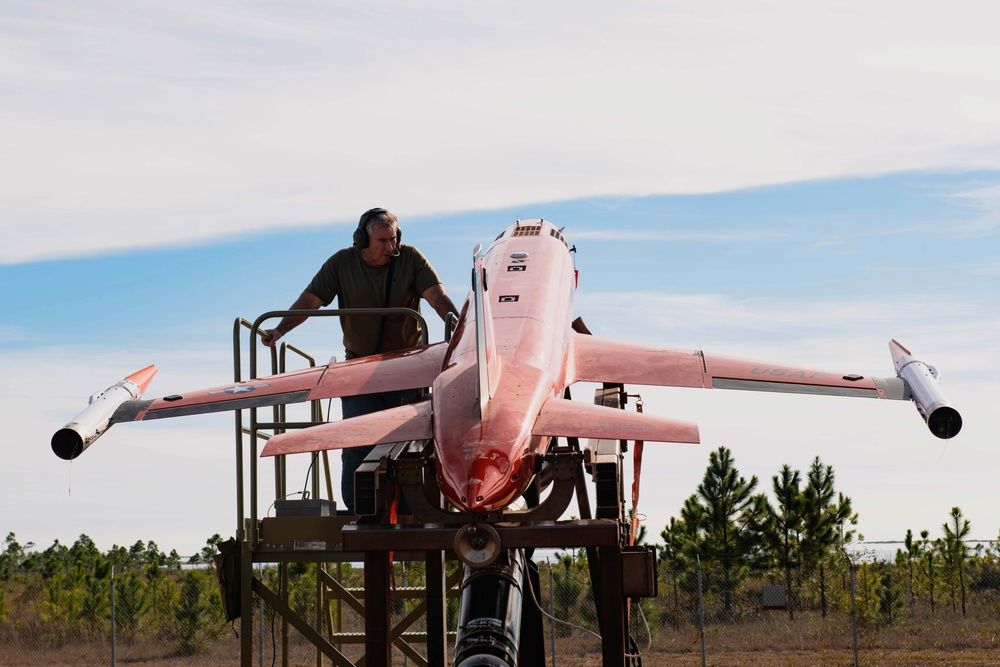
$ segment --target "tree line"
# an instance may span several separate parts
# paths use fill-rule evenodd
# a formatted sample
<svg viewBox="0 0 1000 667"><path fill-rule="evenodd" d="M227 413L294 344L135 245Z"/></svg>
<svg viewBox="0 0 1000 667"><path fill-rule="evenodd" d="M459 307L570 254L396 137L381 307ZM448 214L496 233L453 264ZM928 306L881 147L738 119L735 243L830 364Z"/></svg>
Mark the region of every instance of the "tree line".
<svg viewBox="0 0 1000 667"><path fill-rule="evenodd" d="M682 575L673 585L690 587L698 563L712 573L712 589L721 598L721 614L727 618L733 615L734 595L748 579L779 581L784 585L788 615L792 621L798 609L817 608L826 616L830 599L829 567L836 564L852 564L846 548L855 540L858 518L850 498L836 490L834 469L816 457L805 475L786 464L771 479L772 499L758 489L758 477L746 478L739 473L730 449L722 447L710 453L709 462L700 484L660 534L663 541L658 547L660 562L668 571ZM967 543L972 524L956 506L942 525L943 536L932 539L926 529L917 540L908 529L903 547L897 551L893 573L881 572L872 593L878 600L882 622L890 622L903 604L903 591L912 605L924 599L932 614L942 603L941 594L964 616L970 586L1000 588L1000 574L995 563L1000 550L995 542L992 553L980 544L974 549ZM978 576L971 582L969 571L973 565Z"/></svg>
<svg viewBox="0 0 1000 667"><path fill-rule="evenodd" d="M718 621L732 621L753 605L760 609L760 586L779 584L785 589L788 618L805 611L844 611L848 574L856 574L862 617L881 624L894 623L905 609L933 615L947 611L965 616L983 592L1000 599L1000 548L969 545L971 523L956 506L941 527L941 536L907 530L893 561L847 553L855 538L858 519L850 498L836 490L834 469L816 457L805 475L785 464L771 479L771 498L759 489L759 478L742 476L729 449L721 447L711 453L702 481L660 534L659 555L660 599L642 601L651 616L676 625L697 610L698 575L704 575L704 596ZM9 533L0 554L0 639L43 636L54 642L107 636L110 626L109 598L113 577L118 603L116 622L124 638L171 637L182 654L191 652L226 629L212 568L184 568L185 564L212 563L220 535L212 535L199 553L184 559L174 550L164 553L154 541L138 541L130 547L115 546L103 553L85 533L69 546L56 541L43 551ZM553 571L553 591L557 613L577 608L584 622L592 615L585 552L561 554ZM314 605L315 571L301 564L291 565L291 605L304 611ZM423 575L419 566L408 572L412 584Z"/></svg>
<svg viewBox="0 0 1000 667"><path fill-rule="evenodd" d="M112 617L119 642L133 644L148 639L173 648L173 652L182 655L194 654L210 640L221 635L225 628L214 572L209 568L183 568L185 561L175 550L166 555L153 541L137 542L129 548L116 545L102 553L90 537L83 534L69 547L56 540L49 548L37 552L33 543L21 544L13 532L5 538L0 556L0 638L6 646L60 646L68 643L107 640L111 633ZM185 562L193 564L211 562L221 537L217 534L207 540L204 548Z"/></svg>

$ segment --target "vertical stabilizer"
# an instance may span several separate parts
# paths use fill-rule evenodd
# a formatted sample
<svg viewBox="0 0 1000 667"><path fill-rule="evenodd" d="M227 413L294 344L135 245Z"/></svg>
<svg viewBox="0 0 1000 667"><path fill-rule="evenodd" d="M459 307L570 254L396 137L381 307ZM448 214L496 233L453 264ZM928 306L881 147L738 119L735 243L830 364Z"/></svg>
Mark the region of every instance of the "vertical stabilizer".
<svg viewBox="0 0 1000 667"><path fill-rule="evenodd" d="M499 360L492 323L492 316L487 295L487 282L484 261L485 253L481 252L481 244L474 251L474 265L472 283L475 317L478 382L478 398L480 417L484 415L499 375Z"/></svg>

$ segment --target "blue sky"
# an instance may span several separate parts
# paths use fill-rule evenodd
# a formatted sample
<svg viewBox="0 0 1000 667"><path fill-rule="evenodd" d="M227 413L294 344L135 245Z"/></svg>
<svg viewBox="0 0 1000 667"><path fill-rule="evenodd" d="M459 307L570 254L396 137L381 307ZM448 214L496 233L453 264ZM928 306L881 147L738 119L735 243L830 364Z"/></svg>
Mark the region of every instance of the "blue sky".
<svg viewBox="0 0 1000 667"><path fill-rule="evenodd" d="M990 3L958 2L945 17L932 3L728 4L685 10L656 3L476 6L442 3L297 4L296 7L108 2L9 4L0 13L0 55L19 66L0 72L0 224L1 402L8 420L8 456L0 471L0 497L9 508L0 530L43 545L87 533L104 549L146 538L190 554L214 533L232 534L235 519L232 418L228 414L118 426L71 465L53 457L50 434L80 411L89 396L149 362L160 366L151 396L219 384L230 378L232 321L288 306L327 255L347 244L360 211L382 205L399 213L405 238L430 256L454 301L465 299L472 249L518 218L544 217L564 226L581 271L576 310L597 334L735 356L881 376L893 373L886 342L894 337L943 372L944 388L966 418L965 431L947 444L929 435L912 406L901 403L639 388L647 411L700 422L701 447L647 446L641 510L655 536L699 482L712 448L729 446L742 473L760 476L762 491L784 463L805 472L815 455L836 469L838 488L853 498L868 539L901 539L907 528L938 533L952 506L961 506L979 539L997 538L1000 520L991 491L1000 462L991 403L1000 385L987 369L1000 352L996 284L1000 269L1000 52L989 27L1000 17ZM290 340L321 358L343 354L335 326L326 321L302 326ZM589 386L573 394L590 401Z"/></svg>

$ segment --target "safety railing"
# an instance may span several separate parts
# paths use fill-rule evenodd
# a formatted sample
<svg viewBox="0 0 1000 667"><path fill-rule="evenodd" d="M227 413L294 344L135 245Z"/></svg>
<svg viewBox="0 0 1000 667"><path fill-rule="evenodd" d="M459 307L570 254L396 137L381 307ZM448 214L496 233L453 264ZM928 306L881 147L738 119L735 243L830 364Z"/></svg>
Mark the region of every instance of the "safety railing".
<svg viewBox="0 0 1000 667"><path fill-rule="evenodd" d="M248 540L252 550L258 542L258 441L268 439L270 435L260 433L262 429L271 429L273 433L282 432L289 429L306 428L323 423L322 407L319 401L312 401L312 420L304 422L289 422L285 419L286 409L284 405L272 407L273 421L265 422L258 419L258 408L251 409L249 425L244 427L242 411L235 412L236 451L237 541ZM286 317L320 317L404 315L415 318L420 325L422 346L429 343L427 322L418 311L407 308L357 308L353 309L279 310L265 312L252 322L238 317L234 323L233 340L234 382L243 381L243 362L241 332L249 329L248 381L258 378L257 337L262 335L262 325L269 320ZM287 353L297 354L311 367L317 364L312 356L287 343L271 348L270 372L273 376L287 371ZM287 481L285 456L275 459L275 499L281 499L286 495ZM319 496L319 468L316 464L318 455L314 454L311 485L314 498ZM325 465L328 491L332 497L332 484L327 460ZM247 468L250 480L248 497L244 472ZM250 436L249 451L244 451L244 436ZM450 336L451 326L446 326L446 335ZM247 501L250 505L248 522L246 506Z"/></svg>

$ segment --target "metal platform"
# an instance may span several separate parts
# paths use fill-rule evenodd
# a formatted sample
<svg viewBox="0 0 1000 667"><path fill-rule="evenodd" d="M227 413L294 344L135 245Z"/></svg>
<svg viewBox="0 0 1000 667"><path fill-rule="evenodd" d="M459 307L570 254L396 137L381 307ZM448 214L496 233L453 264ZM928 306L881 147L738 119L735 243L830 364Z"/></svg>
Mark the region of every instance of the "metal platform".
<svg viewBox="0 0 1000 667"><path fill-rule="evenodd" d="M240 545L240 665L254 666L253 605L261 599L282 619L281 665L289 664L288 628L293 628L316 647L316 666L331 663L340 667L379 667L391 665L394 646L414 665L448 665L449 637L446 624L446 598L458 595L462 569L446 577L446 559L455 559L456 535L473 521L486 523L494 530L503 549L587 549L602 638L602 664L606 667L625 667L627 597L650 595L650 578L655 589L655 553L623 547L625 530L613 496L621 497L621 449L609 442L585 454L573 440L546 453L547 469L537 476L552 487L532 508L473 518L443 509L435 483L434 463L426 441L379 446L358 470L356 481L359 516L331 512L330 504L283 505L282 516L258 518L260 442L276 433L323 423L322 408L317 400L311 407L311 422L287 421L284 406L276 406L266 422L252 409L246 425L241 411L236 413L237 494L237 541ZM317 563L316 616L311 621L301 617L289 606L286 584L275 594L254 571L259 564L277 564L282 582L287 582L290 563ZM240 337L248 328L253 342L263 321L291 313L313 316L338 316L343 310L276 311L262 315L253 324L239 318L234 325L234 380L241 381ZM394 589L391 561L421 561L425 566L427 585L420 589ZM333 489L328 458L325 453L311 455L311 498L320 499L323 475L328 499L332 501ZM364 563L364 590L352 590L343 586L337 573L343 563ZM285 372L287 354L296 354L312 367L314 359L284 343L271 353L271 373ZM343 605L364 616L365 634L343 632L338 620ZM394 590L397 597L411 595L422 600L393 626L390 611ZM287 499L287 471L284 457L275 457L274 499ZM600 519L593 519L585 479L587 463L598 485ZM410 512L406 524L389 525L390 507L396 497L403 497ZM365 656L355 664L341 651L342 646L364 643ZM600 391L597 400L607 405L625 396L620 387ZM575 496L580 520L559 521ZM526 655L518 667L542 667L545 658ZM419 618L426 619L426 634L410 631ZM256 345L250 345L250 369L256 369ZM426 643L426 658L414 645ZM243 469L249 470L246 488Z"/></svg>

